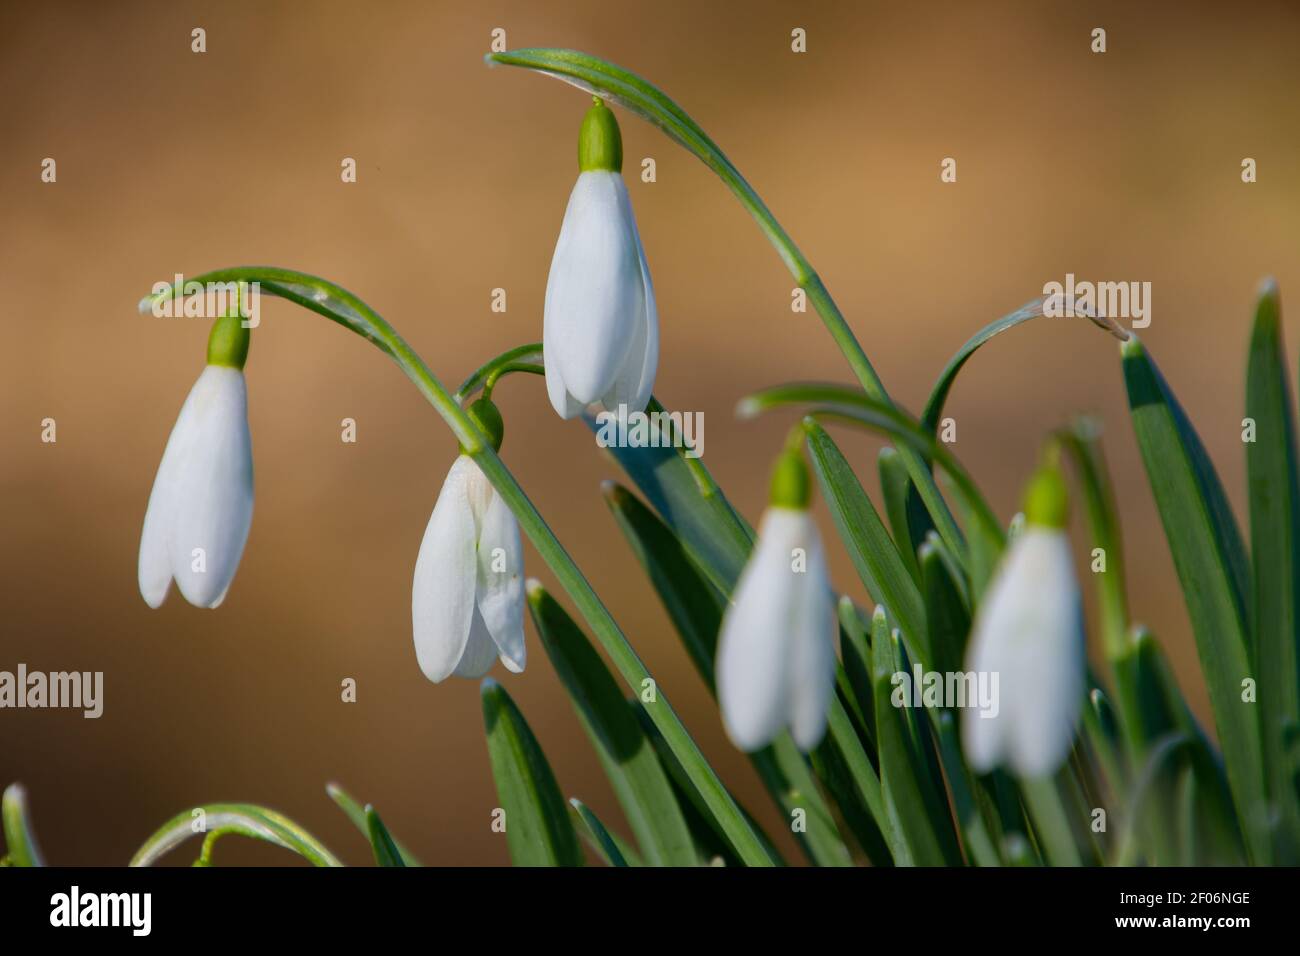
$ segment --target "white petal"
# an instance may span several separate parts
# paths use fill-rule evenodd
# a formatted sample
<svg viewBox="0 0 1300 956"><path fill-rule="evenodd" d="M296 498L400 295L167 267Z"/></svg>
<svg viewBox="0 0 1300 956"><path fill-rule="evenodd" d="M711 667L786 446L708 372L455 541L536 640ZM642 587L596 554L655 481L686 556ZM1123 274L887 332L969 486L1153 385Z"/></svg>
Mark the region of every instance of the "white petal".
<svg viewBox="0 0 1300 956"><path fill-rule="evenodd" d="M523 574L523 550L518 523L506 502L494 491L482 520L478 548L477 571L477 607L491 640L508 670L515 673L523 672L526 661L523 624L524 579Z"/></svg>
<svg viewBox="0 0 1300 956"><path fill-rule="evenodd" d="M645 312L645 291L637 240L621 175L610 171L591 171L580 173L568 205L549 273L544 312L545 362L555 364L567 393L584 406L598 400L608 392L622 368L636 330L637 319Z"/></svg>
<svg viewBox="0 0 1300 956"><path fill-rule="evenodd" d="M1007 749L1007 739L1014 719L1002 690L1001 666L993 659L992 652L996 649L989 645L989 641L977 632L972 635L967 655L966 670L977 675L998 674L996 712L987 712L970 706L962 716L961 734L964 753L972 769L979 774L989 773L1003 763Z"/></svg>
<svg viewBox="0 0 1300 956"><path fill-rule="evenodd" d="M570 395L565 385L558 361L558 347L552 343L554 324L544 321L543 346L543 353L545 376L548 397L554 409L561 418L568 420L580 415L585 406Z"/></svg>
<svg viewBox="0 0 1300 956"><path fill-rule="evenodd" d="M194 435L189 423L192 416L186 412L191 406L187 398L166 446L153 485L143 525L138 562L138 583L143 598L151 608L158 608L166 598L172 579L171 561L168 551L168 540L174 508L173 495L175 467L177 460L188 454L188 447Z"/></svg>
<svg viewBox="0 0 1300 956"><path fill-rule="evenodd" d="M834 687L836 666L833 638L834 630L834 609L823 549L815 527L809 517L806 535L807 569L796 586L791 632L790 665L791 700L789 721L793 737L801 750L810 751L819 743L825 732L829 702Z"/></svg>
<svg viewBox="0 0 1300 956"><path fill-rule="evenodd" d="M438 683L455 671L465 653L475 612L476 563L475 558L476 528L469 498L469 485L477 466L465 456L459 456L450 468L425 531L415 568L412 599L413 634L419 664L426 678Z"/></svg>
<svg viewBox="0 0 1300 956"><path fill-rule="evenodd" d="M1029 526L1016 538L989 587L973 630L967 669L998 674L998 711L996 717L982 717L977 709L967 712L963 724L963 742L972 767L982 773L1001 763L1025 778L1053 773L1068 757L1085 690L1084 673L1085 651L1080 616L1080 596L1066 535L1058 530Z"/></svg>
<svg viewBox="0 0 1300 956"><path fill-rule="evenodd" d="M498 652L479 610L475 607L469 634L463 654L454 671L455 676L470 679L476 679L486 675L497 658Z"/></svg>
<svg viewBox="0 0 1300 956"><path fill-rule="evenodd" d="M166 587L160 589L159 540L165 542L169 570L186 600L200 607L216 607L230 587L247 540L253 510L253 478L251 440L248 426L246 385L242 371L228 367L208 366L197 380L181 412L158 473L142 540L141 569L142 593L148 585L160 601Z"/></svg>
<svg viewBox="0 0 1300 956"><path fill-rule="evenodd" d="M720 630L716 671L718 696L726 731L733 742L743 751L757 750L769 743L787 724L790 702L790 629L795 595L805 576L792 570L792 548L800 547L808 516L803 512L771 507L764 515L755 548L737 584L732 605L727 610Z"/></svg>
<svg viewBox="0 0 1300 956"><path fill-rule="evenodd" d="M651 397L657 369L659 346L657 307L651 278L644 250L631 208L629 197L624 189L621 197L626 207L626 217L631 224L636 243L644 292L644 309L637 317L637 325L629 350L617 379L602 401L604 408L616 411L620 405L626 405L629 411L643 411Z"/></svg>

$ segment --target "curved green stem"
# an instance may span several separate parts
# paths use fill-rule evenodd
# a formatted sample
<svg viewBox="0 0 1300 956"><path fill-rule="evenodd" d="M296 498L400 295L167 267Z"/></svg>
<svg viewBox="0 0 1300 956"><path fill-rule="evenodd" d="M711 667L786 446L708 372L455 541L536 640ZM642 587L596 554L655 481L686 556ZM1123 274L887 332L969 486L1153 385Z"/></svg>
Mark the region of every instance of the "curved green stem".
<svg viewBox="0 0 1300 956"><path fill-rule="evenodd" d="M483 365L465 380L453 397L463 405L480 390L488 391L504 375L519 372L544 375L542 343L534 343L507 350ZM673 433L665 434L661 431L664 440L662 446L674 449L694 478L702 495L708 497L721 494L718 485L699 457L687 455L688 449L680 435ZM671 429L676 429L665 408L655 397L651 395L645 411L653 426L662 429L665 425Z"/></svg>
<svg viewBox="0 0 1300 956"><path fill-rule="evenodd" d="M191 279L200 283L230 281L260 281L263 289L291 299L357 332L389 354L446 423L462 448L477 464L514 513L522 529L559 580L633 692L640 696L649 672L573 560L476 425L418 355L387 321L352 293L324 279L285 269L266 267L241 267L208 273ZM655 702L644 707L740 857L749 865L768 865L770 861L758 836L713 771L659 687Z"/></svg>
<svg viewBox="0 0 1300 956"><path fill-rule="evenodd" d="M747 209L812 304L868 396L885 404L893 404L882 382L849 325L814 268L750 184L701 127L672 99L642 77L597 57L571 50L530 48L486 55L487 64L523 67L549 75L616 102L655 125L707 165ZM898 450L911 478L916 484L943 538L956 555L966 556L964 538L924 459L908 446Z"/></svg>
<svg viewBox="0 0 1300 956"><path fill-rule="evenodd" d="M319 867L342 867L341 861L313 836L289 818L263 807L250 804L209 804L195 809L202 810L205 829L194 830L194 811L185 811L172 818L149 837L136 853L129 865L133 867L150 866L171 849L198 833L205 834L199 858L199 865L210 865L212 845L218 837L227 833L236 833L254 839L258 839L297 853Z"/></svg>
<svg viewBox="0 0 1300 956"><path fill-rule="evenodd" d="M523 372L535 374L544 374L542 343L530 343L509 350L494 358L473 372L461 385L453 396L456 401L463 405L481 389L489 388L502 376L515 372Z"/></svg>

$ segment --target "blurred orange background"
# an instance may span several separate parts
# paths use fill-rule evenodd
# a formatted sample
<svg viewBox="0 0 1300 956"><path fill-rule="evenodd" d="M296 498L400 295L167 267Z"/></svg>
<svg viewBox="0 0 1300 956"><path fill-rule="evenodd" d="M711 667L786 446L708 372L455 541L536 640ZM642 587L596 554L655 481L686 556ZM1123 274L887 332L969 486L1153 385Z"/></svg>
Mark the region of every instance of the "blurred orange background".
<svg viewBox="0 0 1300 956"><path fill-rule="evenodd" d="M3 342L0 364L0 669L105 671L105 715L90 721L71 711L0 710L0 781L27 784L39 838L51 863L121 864L169 816L211 800L250 800L287 812L351 862L369 862L369 849L322 791L331 779L379 807L392 830L429 864L504 864L475 682L427 683L417 668L410 632L410 580L421 535L456 446L437 416L381 353L319 317L266 297L248 366L257 496L252 535L229 598L215 613L171 598L153 613L135 587L138 535L156 466L182 400L202 366L207 323L138 316L134 306L156 281L236 264L280 264L333 278L384 313L451 387L492 354L539 338L546 273L575 170L575 139L587 98L564 84L482 63L494 27L505 28L509 45L577 47L641 73L679 101L730 155L818 268L896 399L916 412L948 356L978 328L1064 278L1151 281L1153 323L1142 336L1187 407L1244 517L1243 370L1255 285L1272 273L1286 302L1300 293L1300 132L1294 119L1300 60L1295 6L1095 3L662 3L8 3L0 12ZM851 376L814 314L790 313L791 278L743 210L707 169L650 126L621 111L629 184L660 302L662 350L656 393L671 407L705 412L706 464L750 521L764 507L767 470L790 419L736 422L735 400L769 383ZM1123 517L1133 611L1161 637L1199 714L1209 716L1180 592L1128 421L1116 343L1087 323L1042 320L1000 339L972 360L950 398L959 454L1008 519L1044 433L1082 411L1100 414ZM600 479L621 476L583 427L554 417L539 378L512 377L496 391L508 423L504 457L608 604L720 773L773 833L785 830L748 764L725 740L717 713L597 492ZM495 671L534 727L564 789L625 830L609 787L530 625L530 666L522 677ZM294 863L272 847L225 840L217 862ZM874 494L876 441L844 435ZM839 544L830 553L837 586L866 599ZM942 185L938 164L956 157L959 181ZM1241 183L1242 158L1257 159L1259 182ZM358 422L357 444L339 441L343 417ZM340 182L342 158L357 159L358 182ZM358 703L339 701L344 677L357 679ZM57 444L39 441L44 417L57 419ZM1089 51L1095 26L1108 30L1107 53ZM40 182L43 158L57 159L57 184ZM657 160L657 183L636 176L645 156ZM807 30L807 54L790 52L793 28ZM207 30L207 53L191 53L192 28ZM506 314L489 310L495 287L508 290ZM531 549L528 573L555 584Z"/></svg>

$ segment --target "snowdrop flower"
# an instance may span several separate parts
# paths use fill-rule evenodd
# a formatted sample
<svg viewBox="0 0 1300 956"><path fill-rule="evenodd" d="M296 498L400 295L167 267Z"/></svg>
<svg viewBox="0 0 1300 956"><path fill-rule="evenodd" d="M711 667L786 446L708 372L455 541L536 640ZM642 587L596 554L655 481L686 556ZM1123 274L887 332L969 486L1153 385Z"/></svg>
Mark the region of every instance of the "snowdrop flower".
<svg viewBox="0 0 1300 956"><path fill-rule="evenodd" d="M544 361L548 396L557 413L566 420L580 414L587 405L598 402L611 411L625 404L630 411L643 411L651 395L658 358L658 322L653 287L623 176L620 129L613 114L598 97L582 123L579 142L579 177L571 194L550 268L544 308Z"/></svg>
<svg viewBox="0 0 1300 956"><path fill-rule="evenodd" d="M161 606L174 578L185 600L199 607L215 608L222 602L236 572L250 528L253 505L253 476L246 387L243 371L249 344L249 333L238 314L216 320L209 338L207 364L183 405L158 468L143 525L138 564L138 584L144 600L152 609Z"/></svg>
<svg viewBox="0 0 1300 956"><path fill-rule="evenodd" d="M1004 765L1023 778L1052 774L1068 758L1085 691L1085 644L1081 615L1081 599L1065 528L1068 511L1066 485L1056 465L1046 465L1035 476L1027 489L1024 527L1009 546L977 613L967 656L967 671L998 675L998 708L987 712L969 711L963 722L963 748L972 767L980 774Z"/></svg>
<svg viewBox="0 0 1300 956"><path fill-rule="evenodd" d="M807 467L797 449L784 451L773 474L769 507L761 521L757 543L737 585L733 601L722 622L716 667L718 695L725 727L732 742L745 752L763 748L788 726L798 746L806 752L816 746L825 732L828 705L834 682L836 660L833 642L834 612L824 554L817 528L808 510L811 491Z"/></svg>
<svg viewBox="0 0 1300 956"><path fill-rule="evenodd" d="M475 679L485 674L498 657L509 671L519 674L525 667L522 548L518 520L471 457L462 453L450 467L424 534L414 572L412 607L414 642L420 669L435 684L452 675ZM489 398L481 398L467 410L495 447L499 449L503 432L501 415Z"/></svg>

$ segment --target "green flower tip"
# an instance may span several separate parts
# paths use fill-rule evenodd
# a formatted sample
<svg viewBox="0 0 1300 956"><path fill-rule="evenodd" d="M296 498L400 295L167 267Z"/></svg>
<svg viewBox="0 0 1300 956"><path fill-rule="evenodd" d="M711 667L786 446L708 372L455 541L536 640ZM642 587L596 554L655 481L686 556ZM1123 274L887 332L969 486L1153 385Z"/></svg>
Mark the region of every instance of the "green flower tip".
<svg viewBox="0 0 1300 956"><path fill-rule="evenodd" d="M207 350L207 364L230 367L241 371L246 363L250 339L250 330L244 326L242 317L238 313L215 320L211 330Z"/></svg>
<svg viewBox="0 0 1300 956"><path fill-rule="evenodd" d="M786 449L778 458L772 474L769 500L771 505L796 510L806 510L809 506L811 498L811 483L807 466L801 453L795 449Z"/></svg>
<svg viewBox="0 0 1300 956"><path fill-rule="evenodd" d="M579 167L581 172L600 170L616 172L621 172L623 155L620 129L613 113L599 97L594 97L594 103L585 115L580 132L578 148Z"/></svg>
<svg viewBox="0 0 1300 956"><path fill-rule="evenodd" d="M1058 467L1050 463L1040 468L1030 481L1025 491L1024 510L1026 521L1029 525L1058 529L1064 528L1068 520L1068 493L1065 481Z"/></svg>
<svg viewBox="0 0 1300 956"><path fill-rule="evenodd" d="M496 405L489 398L479 398L468 407L467 413L476 426L484 433L492 445L494 451L499 451L503 440L504 430L504 423L500 412Z"/></svg>

